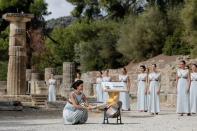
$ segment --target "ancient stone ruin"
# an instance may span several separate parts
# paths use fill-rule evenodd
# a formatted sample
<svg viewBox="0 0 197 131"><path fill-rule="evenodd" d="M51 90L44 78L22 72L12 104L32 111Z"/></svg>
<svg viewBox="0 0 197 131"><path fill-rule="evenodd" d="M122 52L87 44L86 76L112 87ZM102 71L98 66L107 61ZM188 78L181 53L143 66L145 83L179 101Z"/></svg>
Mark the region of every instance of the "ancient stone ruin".
<svg viewBox="0 0 197 131"><path fill-rule="evenodd" d="M56 73L56 69L51 67L45 68L44 74L37 72L32 71L32 69L26 69L26 32L26 23L30 21L34 16L31 14L9 13L2 15L4 19L10 22L10 27L9 50L9 57L8 74L7 81L0 81L0 101L21 101L23 105L46 106L47 97L48 93L48 79L50 78L50 74L53 73L55 78L57 81L57 100L62 101L66 98L71 90L70 86L74 82L75 70L75 64L72 62L64 62L62 66L63 66L63 74L57 75ZM132 84L131 85L132 88L131 93L132 101L136 101L137 85L136 86L137 81L138 67L142 64L150 65L156 63L162 76L161 85L161 102L166 103L169 105L174 106L176 102L176 95L175 80L176 74L177 64L179 60L183 59L187 61L187 63L196 63L197 61L196 59L191 59L187 56L167 56L161 55L140 63L131 63L126 66ZM95 87L97 70L92 72L82 73L82 80L84 80L84 91L86 95L90 98L95 99ZM110 69L109 73L113 81L118 81L118 75L121 74L121 69ZM47 107L51 107L48 104Z"/></svg>

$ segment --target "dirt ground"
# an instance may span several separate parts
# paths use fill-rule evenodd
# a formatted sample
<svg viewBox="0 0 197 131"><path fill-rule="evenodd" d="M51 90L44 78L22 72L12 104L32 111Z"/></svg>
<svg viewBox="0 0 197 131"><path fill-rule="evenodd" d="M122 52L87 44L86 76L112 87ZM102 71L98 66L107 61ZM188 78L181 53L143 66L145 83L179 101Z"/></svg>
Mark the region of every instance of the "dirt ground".
<svg viewBox="0 0 197 131"><path fill-rule="evenodd" d="M162 107L162 109L159 115L153 116L148 113L141 113L134 110L130 111L122 112L122 118L123 124L115 125L115 119L109 119L110 124L102 124L103 116L103 112L89 112L89 116L88 120L86 124L78 125L64 125L62 117L62 110L47 110L35 109L27 108L22 111L0 111L0 131L66 131L64 130L71 131L127 131L131 131L129 130L138 131L193 131L197 131L197 115L187 116L180 116L175 113L175 108Z"/></svg>

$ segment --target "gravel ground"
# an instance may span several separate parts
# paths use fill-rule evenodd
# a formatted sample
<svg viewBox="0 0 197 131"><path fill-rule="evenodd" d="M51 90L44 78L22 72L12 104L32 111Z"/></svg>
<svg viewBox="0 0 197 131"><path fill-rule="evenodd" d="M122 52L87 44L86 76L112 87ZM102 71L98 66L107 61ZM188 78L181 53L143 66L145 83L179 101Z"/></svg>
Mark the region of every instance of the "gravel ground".
<svg viewBox="0 0 197 131"><path fill-rule="evenodd" d="M153 116L148 113L140 113L134 110L127 112L122 113L123 117L122 118L123 124L118 125L114 124L115 119L109 119L110 124L102 124L103 117L103 113L93 112L89 113L89 118L86 124L80 125L64 125L61 115L62 115L62 111L52 110L51 111L47 110L26 109L23 111L17 111L19 112L11 111L10 112L4 111L0 111L0 131L67 131L123 131L131 131L129 130L138 131L197 131L197 115L187 116L180 116L176 114L174 108L170 108L162 107L161 113L157 116Z"/></svg>

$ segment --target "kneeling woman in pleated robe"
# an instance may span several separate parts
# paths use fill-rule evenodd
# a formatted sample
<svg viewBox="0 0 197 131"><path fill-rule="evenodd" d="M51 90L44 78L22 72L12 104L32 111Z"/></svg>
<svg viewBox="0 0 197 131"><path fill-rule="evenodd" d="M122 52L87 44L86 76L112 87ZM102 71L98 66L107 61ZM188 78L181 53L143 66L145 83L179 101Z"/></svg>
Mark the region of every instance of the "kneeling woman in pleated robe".
<svg viewBox="0 0 197 131"><path fill-rule="evenodd" d="M130 80L128 74L127 76L127 72L126 68L123 68L122 71L122 75L119 75L119 80L120 82L124 82L125 87L127 88L127 92L120 92L120 97L119 99L122 103L122 110L126 110L130 111L130 99L129 95L130 87Z"/></svg>
<svg viewBox="0 0 197 131"><path fill-rule="evenodd" d="M191 78L190 93L190 106L191 112L192 114L196 114L197 112L197 65L195 64L193 64L192 67L192 72L190 76Z"/></svg>
<svg viewBox="0 0 197 131"><path fill-rule="evenodd" d="M148 90L149 96L149 109L148 109L150 113L152 113L153 116L155 113L157 116L160 111L160 101L159 97L160 93L160 85L161 77L160 72L159 74L156 70L157 65L155 64L153 64L152 67L152 72L148 75L149 91Z"/></svg>
<svg viewBox="0 0 197 131"><path fill-rule="evenodd" d="M73 83L72 88L74 88L74 91L70 93L69 99L66 104L63 111L63 116L64 124L83 124L87 121L88 117L88 113L87 109L91 109L91 106L89 106L87 101L86 97L83 92L83 81L81 80L77 80L77 81Z"/></svg>
<svg viewBox="0 0 197 131"><path fill-rule="evenodd" d="M184 113L185 114L190 115L190 111L189 98L189 84L190 82L189 71L190 70L186 69L185 70L186 62L182 60L179 65L180 67L177 71L176 82L177 80L177 87L176 85L177 89L177 113L181 114L182 117Z"/></svg>
<svg viewBox="0 0 197 131"><path fill-rule="evenodd" d="M96 93L97 101L99 102L103 102L103 92L101 84L102 80L102 73L100 70L97 75L96 82Z"/></svg>
<svg viewBox="0 0 197 131"><path fill-rule="evenodd" d="M141 73L139 74L138 75L138 79L137 77L138 82L137 83L138 90L137 91L137 110L141 112L146 111L147 111L147 86L146 88L147 84L147 73L145 72L146 68L144 65L141 65L140 68Z"/></svg>

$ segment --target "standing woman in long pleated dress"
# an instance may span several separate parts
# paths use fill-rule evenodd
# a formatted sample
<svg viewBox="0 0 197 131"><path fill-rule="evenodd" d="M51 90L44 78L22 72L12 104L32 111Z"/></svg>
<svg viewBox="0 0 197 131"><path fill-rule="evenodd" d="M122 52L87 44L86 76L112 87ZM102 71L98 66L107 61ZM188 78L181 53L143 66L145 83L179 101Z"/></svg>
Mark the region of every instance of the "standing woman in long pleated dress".
<svg viewBox="0 0 197 131"><path fill-rule="evenodd" d="M101 85L102 80L103 82L102 73L100 70L97 75L96 82L96 91L97 101L99 102L103 102L103 91Z"/></svg>
<svg viewBox="0 0 197 131"><path fill-rule="evenodd" d="M189 70L184 67L186 67L186 63L183 59L182 61L180 61L179 67L180 67L177 71L176 81L177 85L176 84L177 90L177 110L176 110L179 115L180 113L182 117L184 115L182 114L187 114L189 117L190 113L189 96L189 91L190 79Z"/></svg>
<svg viewBox="0 0 197 131"><path fill-rule="evenodd" d="M51 74L50 79L48 81L49 86L48 93L48 101L51 102L55 102L56 100L56 79L55 81L54 76L55 75Z"/></svg>
<svg viewBox="0 0 197 131"><path fill-rule="evenodd" d="M106 70L104 73L104 75L102 81L103 82L111 82L111 78L109 74L109 70ZM108 92L104 92L103 90L103 102L106 103L109 97Z"/></svg>
<svg viewBox="0 0 197 131"><path fill-rule="evenodd" d="M192 67L192 73L190 75L191 79L190 90L190 106L191 112L192 114L196 114L197 112L197 65L195 64L193 64Z"/></svg>
<svg viewBox="0 0 197 131"><path fill-rule="evenodd" d="M160 88L161 74L156 70L157 66L156 64L152 64L152 72L148 75L148 79L149 91L148 89L149 97L149 109L148 109L151 114L154 115L155 113L157 116L160 111L160 101L159 97L160 93Z"/></svg>
<svg viewBox="0 0 197 131"><path fill-rule="evenodd" d="M122 110L125 110L130 111L130 99L129 95L130 87L130 80L128 74L127 76L127 72L126 68L123 68L122 71L122 75L119 75L119 80L120 82L124 82L125 87L127 88L127 92L120 92L120 98L119 98L122 103Z"/></svg>
<svg viewBox="0 0 197 131"><path fill-rule="evenodd" d="M146 71L146 67L143 65L141 65L140 68L141 73L139 75L138 73L137 81L138 79L137 86L138 90L137 91L137 110L141 112L146 112L147 110L147 73L144 71Z"/></svg>

